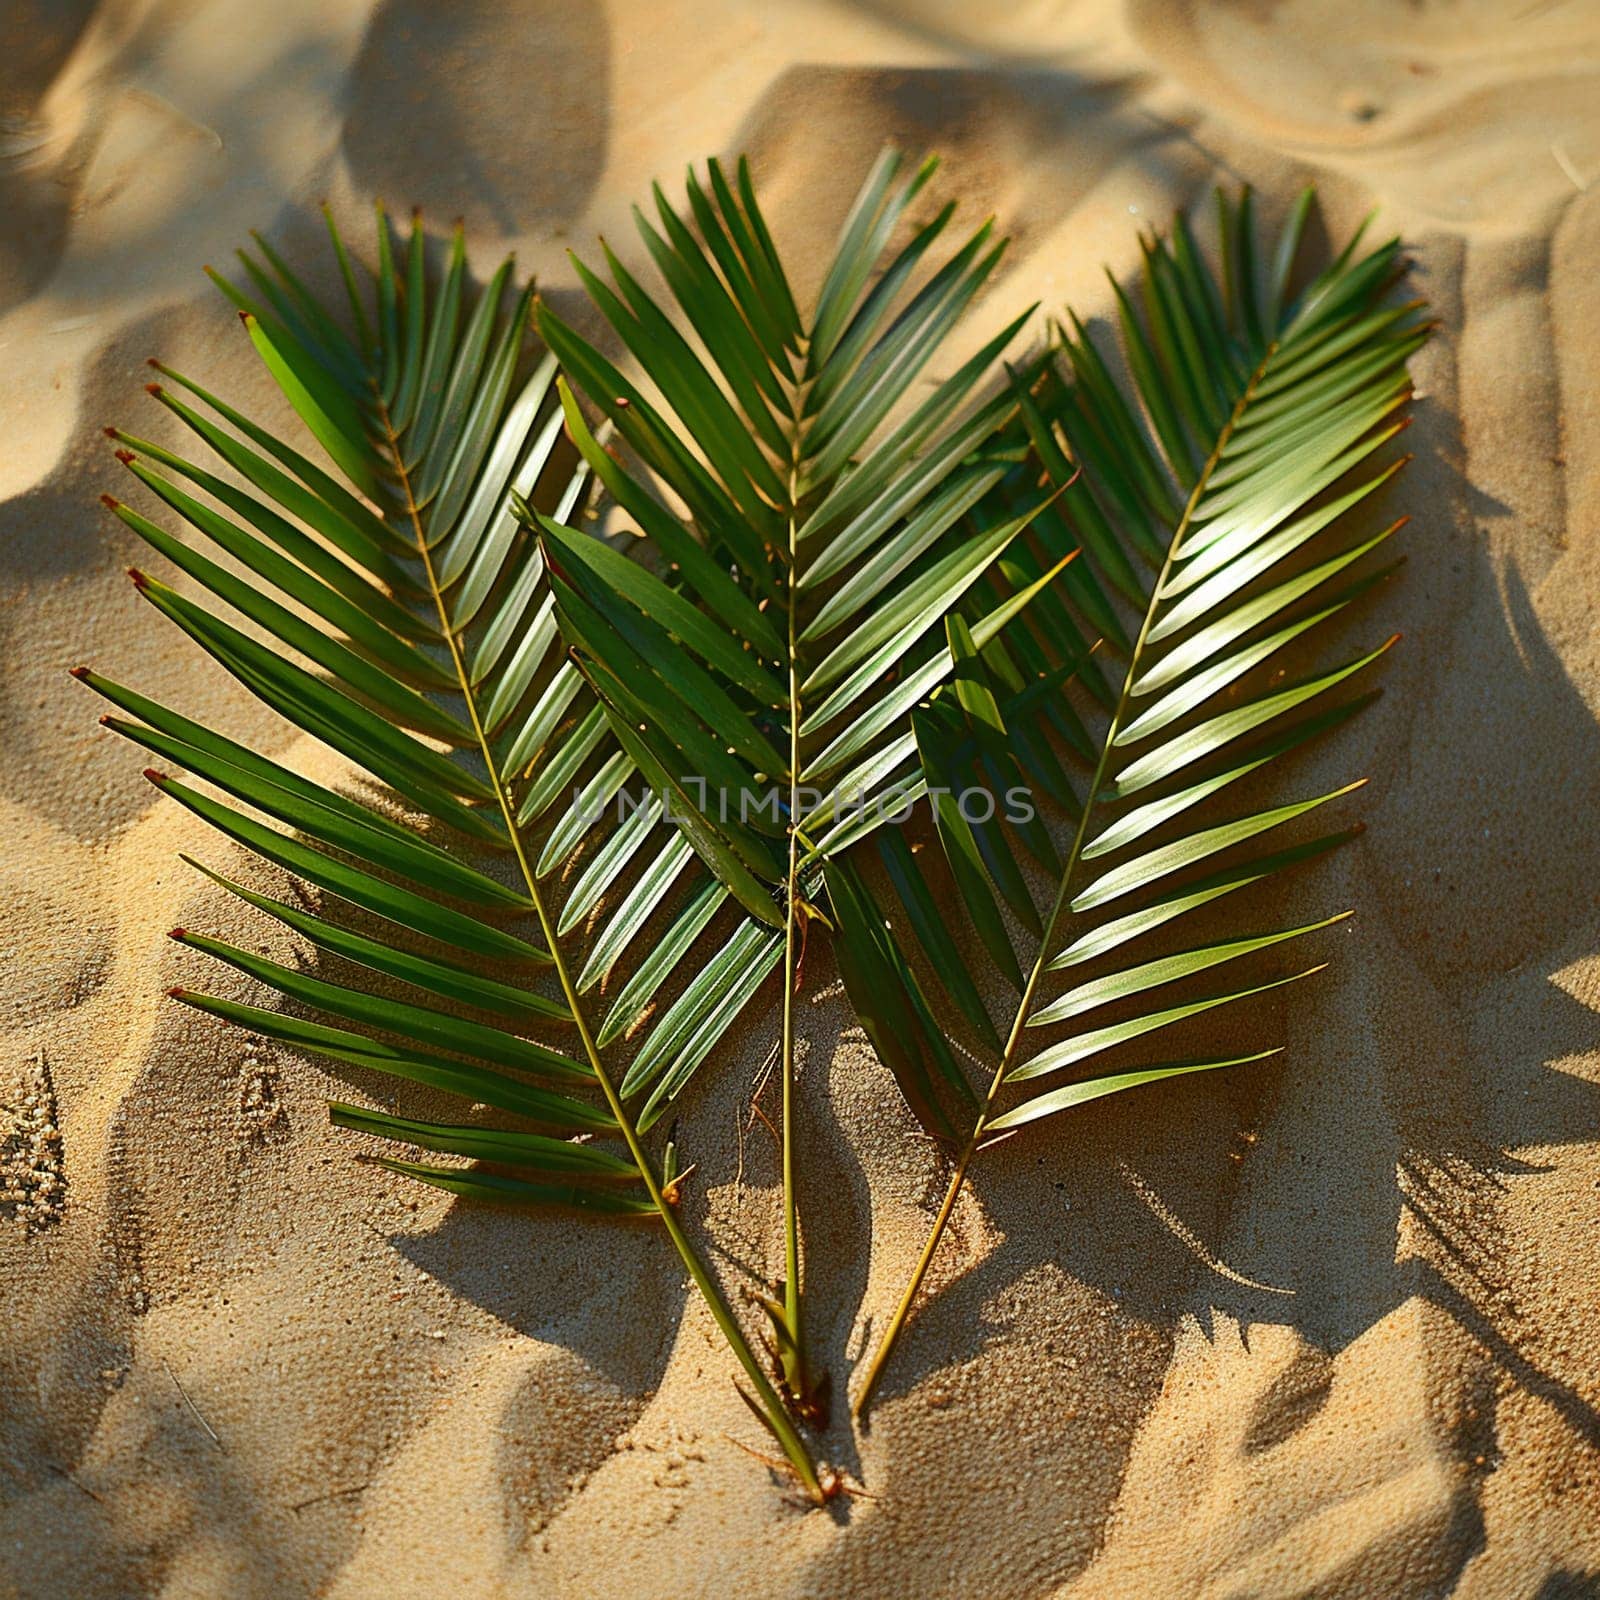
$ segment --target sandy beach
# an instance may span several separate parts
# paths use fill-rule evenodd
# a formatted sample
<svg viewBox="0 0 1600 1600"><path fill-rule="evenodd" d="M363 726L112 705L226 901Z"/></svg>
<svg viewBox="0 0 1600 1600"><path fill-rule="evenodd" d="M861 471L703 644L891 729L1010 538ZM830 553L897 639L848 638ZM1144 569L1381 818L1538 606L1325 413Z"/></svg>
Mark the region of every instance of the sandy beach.
<svg viewBox="0 0 1600 1600"><path fill-rule="evenodd" d="M1600 14L1590 0L1043 0L980 9L943 0L504 0L13 0L0 16L0 418L4 774L0 779L0 1177L30 1173L0 1216L0 1594L23 1600L212 1597L1065 1597L1069 1600L1571 1600L1600 1593ZM1012 235L1013 249L952 350L963 355L1030 302L1101 318L1113 304L1101 267L1136 272L1139 229L1247 180L1276 218L1305 181L1319 186L1318 249L1369 212L1405 239L1442 329L1415 363L1414 463L1387 495L1409 558L1362 628L1404 632L1378 703L1307 767L1307 783L1366 775L1363 837L1278 900L1289 919L1349 903L1325 978L1276 1006L1283 1064L1108 1100L999 1150L968 1194L867 1432L837 1410L821 1451L868 1492L813 1512L744 1448L763 1449L709 1316L648 1227L486 1211L355 1163L323 1110L342 1078L163 999L194 961L164 935L191 920L253 949L293 947L176 859L182 849L226 870L228 843L155 795L67 669L85 661L322 777L337 759L275 719L135 600L123 571L142 546L98 504L115 477L103 425L167 431L141 390L152 355L266 409L271 391L235 319L201 273L259 228L286 256L319 251L324 199L365 248L373 199L464 224L480 263L509 251L564 313L581 300L567 252L604 235L639 265L628 208L705 156L746 154L801 297L814 294L852 191L885 141L944 156L935 190ZM892 1309L942 1188L938 1167L828 972L817 977L800 1018L815 1337L842 1382ZM731 1279L781 1266L776 1154L745 1114L779 1001L771 995L685 1103L701 1168L686 1215Z"/></svg>

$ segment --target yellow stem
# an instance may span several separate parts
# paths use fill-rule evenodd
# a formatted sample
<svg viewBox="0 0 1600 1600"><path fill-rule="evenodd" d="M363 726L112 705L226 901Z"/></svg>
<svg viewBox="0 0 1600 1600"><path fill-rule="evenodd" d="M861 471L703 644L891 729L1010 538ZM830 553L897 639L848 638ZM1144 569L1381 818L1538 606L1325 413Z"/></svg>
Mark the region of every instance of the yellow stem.
<svg viewBox="0 0 1600 1600"><path fill-rule="evenodd" d="M782 1078L781 1125L782 1192L784 1213L785 1261L784 1313L791 1345L786 1354L791 1389L802 1404L809 1398L810 1380L804 1329L798 1213L795 1173L794 1107L794 1017L799 909L799 728L801 719L796 644L796 517L793 504L798 461L791 466L788 530L789 549L787 627L789 694L789 766L790 784L781 1065Z"/></svg>

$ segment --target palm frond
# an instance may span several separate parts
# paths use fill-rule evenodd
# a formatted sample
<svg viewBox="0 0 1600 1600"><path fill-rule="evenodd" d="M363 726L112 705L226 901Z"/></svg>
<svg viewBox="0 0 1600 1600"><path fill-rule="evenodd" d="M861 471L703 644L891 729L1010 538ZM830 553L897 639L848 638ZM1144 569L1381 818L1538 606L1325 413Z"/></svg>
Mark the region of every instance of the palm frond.
<svg viewBox="0 0 1600 1600"><path fill-rule="evenodd" d="M614 336L654 387L650 395L544 305L538 325L565 371L628 449L620 461L602 448L564 388L568 429L600 481L669 563L656 574L552 517L533 514L552 579L559 625L622 746L746 920L712 961L727 1002L666 1011L634 1060L625 1088L648 1092L646 1120L683 1089L702 1050L767 972L783 967L782 1127L787 1270L774 1342L801 1406L815 1403L815 1380L806 1367L794 1185L793 1009L802 933L821 894L820 867L874 830L891 796L913 801L921 791L911 712L954 671L942 624L957 609L972 611L971 634L981 645L995 639L1073 554L1065 527L1025 537L1056 492L1044 487L996 519L985 500L1028 454L1016 395L996 364L1031 313L1024 311L946 376L927 378L951 331L993 275L1005 250L988 222L936 263L954 207L911 221L936 163L908 171L892 149L876 162L854 203L810 314L801 313L741 162L731 180L716 161L687 190L696 235L657 189L654 221L636 211L638 231L678 310L671 316L608 247L605 279L574 258L579 277Z"/></svg>
<svg viewBox="0 0 1600 1600"><path fill-rule="evenodd" d="M722 1292L677 1220L672 1172L650 1155L622 1088L623 1064L603 1056L583 998L637 955L635 1000L657 1000L706 922L704 885L658 806L615 821L602 803L635 776L633 763L560 641L545 558L513 509L512 498L564 522L580 517L591 468L564 443L553 356L528 356L532 289L514 290L509 260L478 291L470 281L459 227L437 272L419 220L401 242L380 212L374 281L365 289L330 216L329 227L350 310L336 314L265 242L241 256L240 281L216 278L308 439L297 444L168 367L150 392L200 440L199 459L115 429L119 460L183 525L182 537L110 496L119 519L189 580L181 589L136 570L137 592L266 705L383 787L386 801L361 800L85 668L77 674L118 708L105 722L158 758L151 782L246 851L320 893L319 903L289 904L201 867L218 884L323 953L314 973L185 928L173 938L289 1002L281 1011L184 986L171 992L186 1004L311 1055L398 1077L525 1120L528 1129L430 1122L337 1103L332 1120L378 1148L370 1159L408 1177L473 1199L654 1217L663 1226L743 1367L757 1409L813 1497L823 1497L817 1470ZM722 990L698 973L685 992L727 1009ZM669 921L667 936L648 950L640 933L657 916ZM631 885L612 911L601 903L622 882Z"/></svg>
<svg viewBox="0 0 1600 1600"><path fill-rule="evenodd" d="M1170 240L1146 239L1137 299L1113 280L1116 314L1136 409L1077 319L1060 332L1054 365L1018 383L1021 425L1058 480L1083 470L1056 508L1109 595L1138 606L1138 622L1124 628L1076 607L1105 637L1104 657L1121 662L1116 692L1079 680L1087 710L1104 707L1104 728L1092 742L1057 717L1053 733L1093 770L1079 798L1044 787L1063 811L1066 843L1058 850L1031 814L1008 818L1001 802L1022 751L1037 749L1053 722L1046 704L1020 718L1000 704L1012 665L949 623L956 675L916 717L923 776L946 795L934 812L942 862L975 937L1019 996L1003 1047L965 980L950 986L950 930L927 912L932 893L907 852L886 848L890 894L874 900L860 875L826 866L831 901L857 953L841 963L852 999L877 1037L895 1032L889 1063L922 1124L953 1151L952 1201L985 1143L1104 1095L1276 1053L1224 1051L1197 1059L1139 1059L1162 1033L1219 1008L1239 1006L1321 970L1322 962L1240 979L1233 965L1324 932L1349 913L1185 946L1181 922L1193 912L1328 851L1353 829L1274 849L1273 835L1361 785L1239 811L1231 795L1373 698L1337 699L1372 670L1394 640L1286 683L1278 663L1286 648L1342 614L1390 568L1364 563L1404 522L1352 537L1352 513L1399 470L1383 449L1404 425L1408 360L1430 334L1415 305L1388 303L1403 266L1398 240L1361 253L1358 239L1297 294L1291 283L1312 196L1295 205L1269 265L1260 260L1248 190L1235 204L1218 194L1218 267L1205 264L1181 215ZM933 1094L942 1040L916 973L920 963L993 1063L987 1091ZM948 1202L865 1379L857 1406L867 1403L950 1215ZM1015 655L1049 623L1035 608L1006 644ZM1075 1081L1038 1089L1069 1070Z"/></svg>

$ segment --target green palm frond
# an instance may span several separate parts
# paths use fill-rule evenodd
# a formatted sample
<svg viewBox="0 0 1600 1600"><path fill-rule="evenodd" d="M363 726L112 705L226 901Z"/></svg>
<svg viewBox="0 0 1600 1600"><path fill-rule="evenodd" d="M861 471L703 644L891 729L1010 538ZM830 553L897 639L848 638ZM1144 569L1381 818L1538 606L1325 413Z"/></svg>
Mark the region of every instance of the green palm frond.
<svg viewBox="0 0 1600 1600"><path fill-rule="evenodd" d="M1281 847L1278 832L1360 787L1354 783L1254 810L1229 806L1235 789L1361 708L1371 692L1346 699L1394 641L1284 683L1279 653L1343 612L1389 569L1366 560L1401 524L1353 534L1351 514L1400 468L1384 449L1405 424L1409 359L1431 332L1415 304L1389 303L1403 265L1397 240L1363 253L1358 237L1299 294L1290 283L1313 197L1300 196L1270 262L1259 261L1249 190L1234 205L1218 194L1219 266L1207 266L1180 214L1170 241L1147 239L1138 302L1112 280L1135 409L1075 317L1051 369L1018 389L1023 428L1058 480L1083 470L1058 507L1108 591L1138 607L1136 625L1103 627L1105 668L1121 677L1094 741L1055 719L1054 732L1093 769L1083 790L1056 796L1068 839L1060 848L1030 814L1008 819L1003 798L1020 774L1018 760L1053 725L1047 705L1019 717L1000 702L1014 665L949 621L955 678L916 713L916 737L944 864L974 935L1019 998L1003 1044L957 961L916 860L893 838L881 850L891 891L881 902L851 862L825 867L848 992L918 1117L952 1149L954 1176L926 1250L864 1380L857 1407L865 1405L908 1314L973 1157L992 1139L1102 1096L1176 1076L1257 1061L1274 1051L1172 1060L1151 1049L1165 1030L1312 975L1322 963L1238 978L1255 955L1319 935L1348 913L1198 944L1182 936L1188 915L1325 852L1353 835L1349 829ZM993 1067L981 1096L956 1074L909 952L916 952ZM1035 609L1012 631L1007 648L1048 625ZM1020 928L1031 954L1019 960L1013 938Z"/></svg>
<svg viewBox="0 0 1600 1600"><path fill-rule="evenodd" d="M855 199L812 310L802 315L741 162L731 180L716 162L687 185L695 235L657 188L655 220L634 213L644 245L677 306L670 316L608 247L609 283L575 259L579 277L613 334L656 389L654 400L544 305L538 326L566 372L629 450L626 462L603 450L564 390L568 428L599 480L670 565L658 576L552 517L538 516L561 628L621 744L745 918L718 960L733 1003L781 965L785 1000L781 1050L786 1251L785 1303L773 1329L790 1387L806 1404L814 1387L806 1370L793 1178L793 1005L804 926L821 894L820 865L873 830L891 793L913 802L921 788L911 711L953 673L942 624L957 609L972 611L971 637L993 642L1075 553L1068 528L1039 521L1055 491L1046 486L996 518L988 498L1029 453L1015 393L996 364L1032 311L1023 312L945 376L926 378L953 328L993 274L1005 249L987 222L935 265L954 207L911 221L936 163L906 172L896 151L884 153ZM647 1115L680 1091L695 1063L648 1038L633 1062L624 1091L650 1090ZM1036 671L1087 648L1070 623ZM672 1042L701 1023L669 1011L656 1026ZM1091 574L1079 586L1089 612L1106 600Z"/></svg>
<svg viewBox="0 0 1600 1600"><path fill-rule="evenodd" d="M182 537L108 496L120 519L190 580L181 589L136 571L137 591L266 705L382 786L388 802L359 800L86 668L77 674L118 708L106 723L156 756L155 785L250 853L321 893L317 906L284 902L202 867L218 884L322 951L324 964L308 972L187 929L173 937L290 1001L282 1011L184 987L171 992L187 1004L312 1055L414 1081L530 1123L528 1129L421 1121L338 1103L334 1123L378 1144L383 1166L472 1199L651 1216L661 1223L746 1372L756 1409L813 1497L823 1498L817 1470L717 1283L677 1220L673 1161L652 1158L606 1045L615 1032L590 1028L584 996L612 976L642 1005L664 992L707 919L706 875L689 882L690 852L654 807L615 821L600 803L633 776L633 765L559 639L545 558L513 510L512 498L564 522L579 515L591 469L564 444L553 357L528 360L532 289L514 291L508 260L479 292L470 282L459 228L437 273L419 221L401 247L380 212L376 271L368 288L328 219L348 306L336 313L259 238L238 285L219 277L266 368L311 438L302 447L168 368L152 392L203 444L197 459L115 429L119 460L185 525ZM725 1012L730 1002L716 979L700 972L684 991ZM659 912L669 931L652 943L639 934ZM730 584L706 556L707 588ZM414 1149L459 1159L412 1159Z"/></svg>

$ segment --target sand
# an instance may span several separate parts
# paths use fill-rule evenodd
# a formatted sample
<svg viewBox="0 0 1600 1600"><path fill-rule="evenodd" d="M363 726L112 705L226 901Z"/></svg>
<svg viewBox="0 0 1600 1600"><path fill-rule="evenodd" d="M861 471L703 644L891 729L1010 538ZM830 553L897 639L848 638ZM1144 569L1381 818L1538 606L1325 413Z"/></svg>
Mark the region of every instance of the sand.
<svg viewBox="0 0 1600 1600"><path fill-rule="evenodd" d="M1589 1L1064 0L982 8L940 0L428 4L423 0L13 0L0 23L0 300L5 768L0 1099L7 1172L43 1170L0 1223L0 1589L15 1596L593 1596L1566 1597L1600 1593L1600 843L1600 669L1595 628L1600 562L1600 18ZM322 197L355 225L372 196L464 218L482 257L510 245L557 299L574 294L567 243L630 238L627 204L706 153L750 151L781 243L811 286L850 190L885 137L945 153L945 188L995 212L1017 245L974 321L973 339L1034 299L1105 313L1101 260L1131 271L1137 226L1243 177L1276 209L1314 177L1332 235L1373 206L1408 239L1445 329L1418 364L1417 461L1392 494L1411 560L1370 623L1406 631L1379 703L1310 774L1369 773L1363 840L1281 900L1288 915L1347 900L1331 973L1281 1006L1282 1066L1100 1105L998 1152L962 1204L939 1273L866 1434L836 1422L822 1448L872 1494L813 1513L731 1440L760 1447L710 1322L650 1230L482 1213L357 1167L321 1110L340 1080L159 999L193 960L161 936L186 919L281 950L174 859L180 847L227 867L226 845L156 798L64 670L82 659L297 759L318 760L137 605L122 574L133 545L95 502L112 477L100 425L149 425L140 362L153 353L250 399L265 395L235 326L197 272L259 226L288 251L310 247ZM924 1231L938 1174L825 972L801 1019L815 1317L823 1355L845 1375L887 1313ZM703 1175L689 1215L732 1272L779 1265L773 1152L736 1134L773 1016L758 1016L688 1109Z"/></svg>

